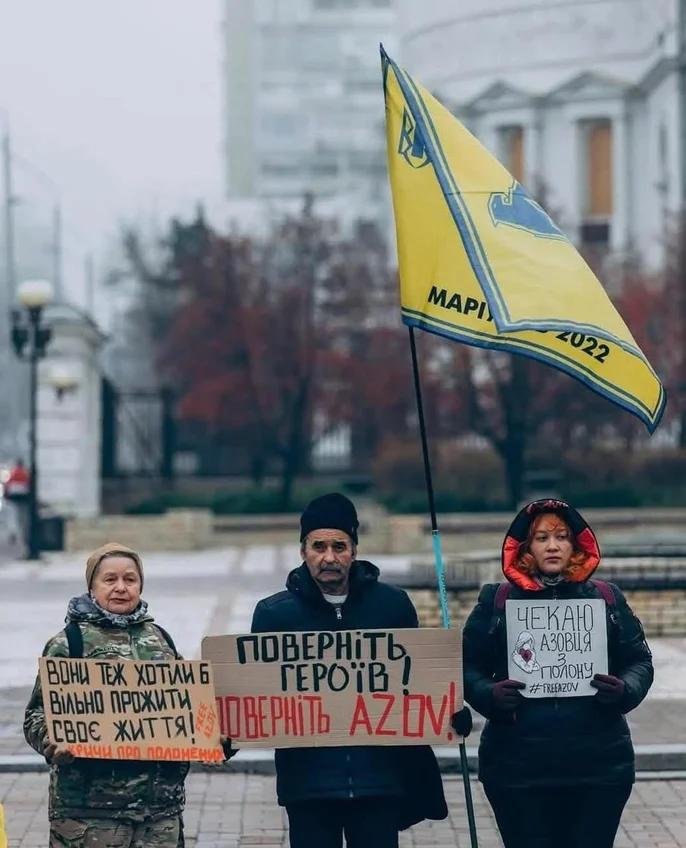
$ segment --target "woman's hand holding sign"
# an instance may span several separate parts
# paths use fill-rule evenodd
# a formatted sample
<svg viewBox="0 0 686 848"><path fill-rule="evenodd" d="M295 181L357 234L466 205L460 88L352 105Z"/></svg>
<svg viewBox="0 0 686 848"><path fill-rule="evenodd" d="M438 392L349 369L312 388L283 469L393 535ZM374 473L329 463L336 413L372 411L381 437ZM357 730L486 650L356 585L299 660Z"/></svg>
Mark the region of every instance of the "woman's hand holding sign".
<svg viewBox="0 0 686 848"><path fill-rule="evenodd" d="M596 674L589 684L598 690L596 697L601 704L615 704L622 700L625 690L625 684L623 680L612 675L600 674Z"/></svg>
<svg viewBox="0 0 686 848"><path fill-rule="evenodd" d="M518 706L521 700L520 690L526 689L526 685L523 682L511 679L508 679L496 682L493 688L493 697L494 705L499 709L505 711L514 711Z"/></svg>
<svg viewBox="0 0 686 848"><path fill-rule="evenodd" d="M47 763L57 765L66 765L70 764L74 761L75 757L66 744L58 744L47 741L43 749L43 753Z"/></svg>

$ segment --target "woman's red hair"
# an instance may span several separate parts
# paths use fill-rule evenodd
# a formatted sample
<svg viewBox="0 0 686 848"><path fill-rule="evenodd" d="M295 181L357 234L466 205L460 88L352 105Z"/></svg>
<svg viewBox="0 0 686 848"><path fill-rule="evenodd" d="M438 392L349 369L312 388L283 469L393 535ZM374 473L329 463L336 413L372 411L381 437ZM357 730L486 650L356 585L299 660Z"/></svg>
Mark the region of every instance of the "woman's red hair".
<svg viewBox="0 0 686 848"><path fill-rule="evenodd" d="M561 576L566 580L573 580L578 573L583 571L590 556L587 552L580 548L576 539L569 526L561 517L554 513L543 513L535 518L530 526L527 540L520 544L515 566L520 571L531 577L535 575L538 570L534 556L530 553L530 543L544 522L546 523L545 530L550 533L561 529L566 531L573 545L573 552L569 562L561 572Z"/></svg>

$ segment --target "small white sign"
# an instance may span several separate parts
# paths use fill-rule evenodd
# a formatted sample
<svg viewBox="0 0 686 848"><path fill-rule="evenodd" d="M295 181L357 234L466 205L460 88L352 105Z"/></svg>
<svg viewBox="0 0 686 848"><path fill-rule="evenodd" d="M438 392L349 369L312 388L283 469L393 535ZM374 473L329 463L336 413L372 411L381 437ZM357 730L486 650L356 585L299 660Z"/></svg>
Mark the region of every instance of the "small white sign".
<svg viewBox="0 0 686 848"><path fill-rule="evenodd" d="M532 698L589 696L596 694L597 690L589 685L595 674L608 674L608 660L606 606L604 599L586 600L507 600L506 605L506 617L509 677L527 684L521 695Z"/></svg>

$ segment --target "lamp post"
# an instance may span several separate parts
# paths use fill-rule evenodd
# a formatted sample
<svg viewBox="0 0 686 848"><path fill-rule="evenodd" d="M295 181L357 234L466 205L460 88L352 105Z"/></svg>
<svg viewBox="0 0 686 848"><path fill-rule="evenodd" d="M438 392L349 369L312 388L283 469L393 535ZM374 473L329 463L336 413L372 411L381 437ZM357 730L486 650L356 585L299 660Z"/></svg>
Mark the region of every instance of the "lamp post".
<svg viewBox="0 0 686 848"><path fill-rule="evenodd" d="M47 280L29 280L20 284L17 291L19 303L26 313L24 317L19 309L12 310L12 342L17 358L28 360L30 372L29 427L29 466L30 482L28 495L27 538L27 559L36 560L40 558L41 547L38 504L37 431L38 371L39 360L44 356L52 334L51 328L41 323L42 313L53 297L53 285Z"/></svg>

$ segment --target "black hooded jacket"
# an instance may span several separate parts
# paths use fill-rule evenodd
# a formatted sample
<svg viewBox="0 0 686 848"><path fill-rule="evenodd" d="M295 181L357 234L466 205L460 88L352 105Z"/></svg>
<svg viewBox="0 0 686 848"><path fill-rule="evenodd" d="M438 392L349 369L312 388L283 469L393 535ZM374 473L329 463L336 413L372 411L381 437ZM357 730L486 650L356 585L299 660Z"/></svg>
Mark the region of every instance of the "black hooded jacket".
<svg viewBox="0 0 686 848"><path fill-rule="evenodd" d="M440 773L432 748L425 746L352 746L347 747L286 748L275 751L278 802L283 806L303 801L322 799L346 799L384 796L398 798L399 829L404 829L426 818L444 819L447 812ZM368 561L357 561L351 568L348 598L339 608L326 600L304 564L292 571L288 576L285 590L260 601L255 608L251 632L292 632L398 628L413 628L419 626L416 611L406 591L379 581L379 569Z"/></svg>
<svg viewBox="0 0 686 848"><path fill-rule="evenodd" d="M463 633L463 651L465 700L488 720L482 734L479 750L479 777L485 783L507 787L521 787L543 785L571 785L626 784L634 781L634 751L625 714L637 707L645 697L653 681L652 658L640 623L617 586L609 584L616 600L614 610L608 608L606 618L608 635L609 673L624 680L625 692L620 704L604 705L595 697L522 698L515 713L501 711L494 707L493 690L495 682L509 677L505 617L496 610L497 583L483 586L477 605L467 620ZM503 545L503 573L512 586L509 599L569 599L602 598L602 593L590 580L601 559L595 535L578 512L562 502L546 501L525 507L514 520ZM554 512L561 515L570 527L580 548L588 554L584 569L569 581L545 589L517 567L519 547L527 538L532 520L542 512Z"/></svg>

